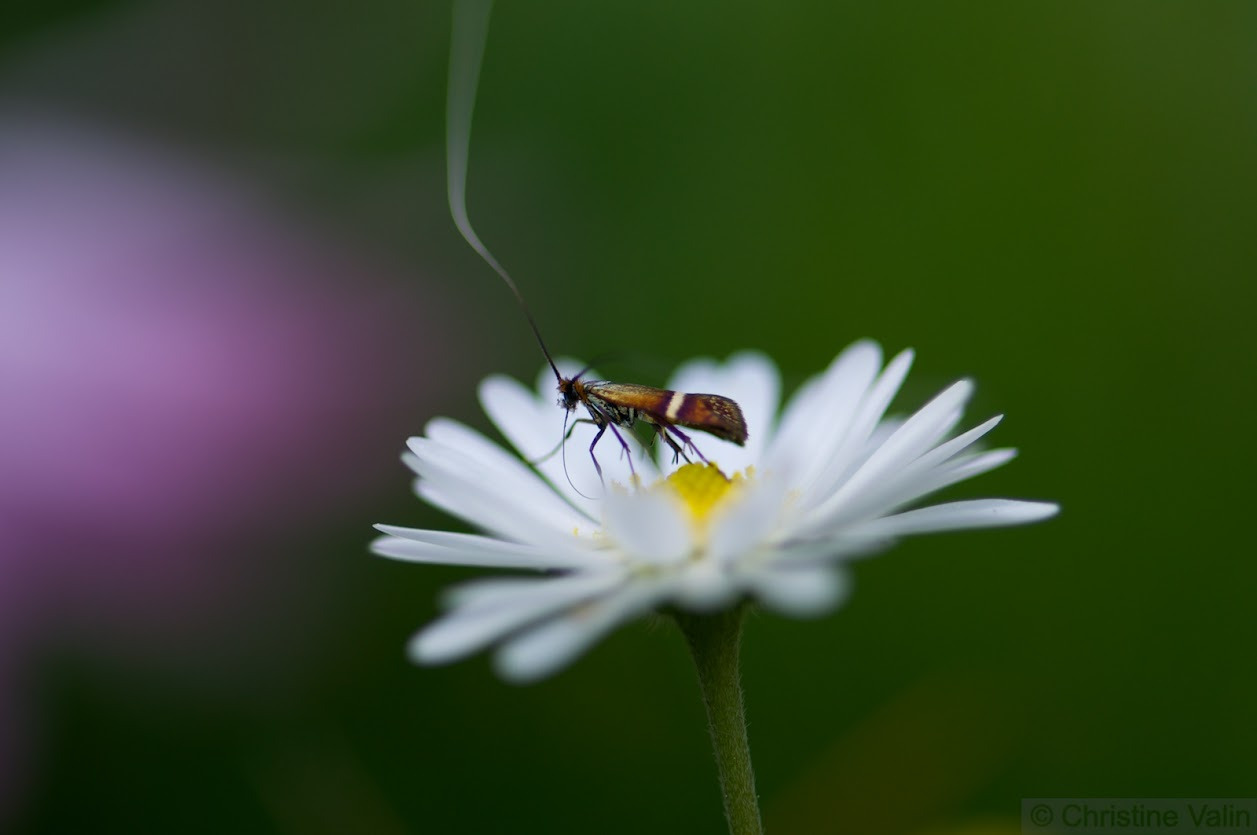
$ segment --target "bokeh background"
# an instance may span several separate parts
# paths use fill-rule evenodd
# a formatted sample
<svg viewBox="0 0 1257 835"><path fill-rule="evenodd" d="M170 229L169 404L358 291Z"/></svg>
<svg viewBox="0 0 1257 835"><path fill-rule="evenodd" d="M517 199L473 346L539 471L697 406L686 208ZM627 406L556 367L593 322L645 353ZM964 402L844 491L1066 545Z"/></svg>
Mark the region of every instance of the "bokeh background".
<svg viewBox="0 0 1257 835"><path fill-rule="evenodd" d="M844 610L813 623L756 616L743 648L751 737L770 832L1016 833L1022 796L1227 797L1257 795L1257 623L1251 526L1257 248L1257 6L1250 2L1168 3L589 3L551 0L496 8L477 112L469 203L481 233L517 276L554 348L577 356L616 351L615 375L658 384L678 360L754 347L775 357L790 389L860 336L919 353L899 407L908 410L960 375L979 381L972 418L1008 413L993 442L1023 449L1014 464L953 493L1060 500L1064 513L1044 526L914 540L855 568L856 592ZM412 499L398 453L431 415L448 414L485 429L474 386L491 371L531 379L541 365L511 297L457 237L445 210L442 119L450 8L443 2L379 0L325 7L285 0L6 3L0 42L0 829L18 832L723 832L699 699L680 639L663 623L625 627L562 675L525 689L499 683L482 657L439 670L411 667L402 656L407 635L434 616L439 589L469 572L402 565L367 556L371 522L452 525Z"/></svg>

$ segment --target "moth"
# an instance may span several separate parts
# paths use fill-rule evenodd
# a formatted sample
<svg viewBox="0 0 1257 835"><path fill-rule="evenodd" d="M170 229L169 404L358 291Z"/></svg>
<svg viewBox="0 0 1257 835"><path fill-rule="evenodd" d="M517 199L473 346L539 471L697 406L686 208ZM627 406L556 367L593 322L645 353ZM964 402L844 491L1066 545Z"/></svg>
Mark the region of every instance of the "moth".
<svg viewBox="0 0 1257 835"><path fill-rule="evenodd" d="M690 394L642 385L580 379L585 372L566 378L560 373L514 280L481 241L470 222L466 206L466 185L472 115L488 26L489 2L473 2L456 4L451 51L446 126L447 162L447 187L451 216L464 239L503 280L516 298L557 381L559 404L569 415L583 405L589 416L572 423L591 423L598 428L589 450L600 479L603 471L593 450L609 428L620 443L632 469L631 450L619 429L630 429L639 421L650 424L676 456L689 460L687 450L705 461L688 434L677 427L704 432L739 445L747 441L747 427L740 407L732 399L714 394ZM572 433L565 427L562 445Z"/></svg>
<svg viewBox="0 0 1257 835"><path fill-rule="evenodd" d="M707 461L694 445L688 434L680 430L678 426L705 432L740 445L745 444L748 434L741 408L730 398L713 394L691 394L642 385L596 380L582 382L579 377L565 378L556 372L560 395L559 404L570 413L582 404L598 430L590 446L590 453L600 478L602 470L593 451L607 429L611 428L627 455L628 446L616 427L630 428L639 420L650 424L676 455L688 459L686 449L693 451L701 460Z"/></svg>

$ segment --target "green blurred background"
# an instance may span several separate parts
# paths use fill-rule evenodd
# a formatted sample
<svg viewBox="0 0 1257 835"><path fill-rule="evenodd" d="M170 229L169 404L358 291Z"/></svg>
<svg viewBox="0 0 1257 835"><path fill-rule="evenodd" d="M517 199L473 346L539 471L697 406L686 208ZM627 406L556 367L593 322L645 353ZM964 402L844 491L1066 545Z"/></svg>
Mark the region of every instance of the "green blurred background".
<svg viewBox="0 0 1257 835"><path fill-rule="evenodd" d="M953 494L1059 500L1062 516L1041 526L917 539L855 567L856 591L847 607L814 623L756 616L743 646L750 728L767 826L774 832L1017 832L1020 797L1250 797L1257 794L1257 623L1250 525L1257 215L1257 3L580 3L498 3L489 40L471 156L470 210L481 234L517 277L553 348L579 357L617 351L616 375L659 384L680 359L756 347L775 357L790 390L857 337L919 352L898 408L912 409L955 377L977 378L973 421L1006 412L993 443L1020 447L1020 459ZM42 642L23 662L25 744L9 824L27 832L722 832L724 826L696 687L681 641L665 623L625 627L562 675L525 689L499 683L482 657L441 669L413 668L402 656L407 635L434 616L439 589L471 572L395 564L366 555L372 521L442 527L453 523L414 501L396 453L437 413L488 428L475 403L475 382L494 371L532 380L541 363L509 294L456 236L444 204L443 115L450 5L384 0L327 8L294 2L104 2L8 6L0 39L2 96L232 166L321 228L391 261L396 289L439 300L448 317L439 344L402 357L394 387L434 392L369 431L376 474L335 512L302 512L276 495L296 535L256 556L258 566L281 553L301 594L302 629L240 661L230 645L172 662L158 652L123 661L64 638ZM251 611L260 631L288 614Z"/></svg>

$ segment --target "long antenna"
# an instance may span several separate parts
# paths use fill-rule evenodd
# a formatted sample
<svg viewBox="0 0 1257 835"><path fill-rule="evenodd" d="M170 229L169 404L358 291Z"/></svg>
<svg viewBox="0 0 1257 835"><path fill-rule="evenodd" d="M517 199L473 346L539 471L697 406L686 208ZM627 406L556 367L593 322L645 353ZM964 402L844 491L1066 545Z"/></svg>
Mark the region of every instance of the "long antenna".
<svg viewBox="0 0 1257 835"><path fill-rule="evenodd" d="M469 221L466 205L466 187L471 127L477 88L487 36L492 0L456 0L454 7L447 98L446 129L447 175L447 191L451 214L456 226L466 241L505 282L516 298L548 363L559 381L563 379L515 282L480 239Z"/></svg>

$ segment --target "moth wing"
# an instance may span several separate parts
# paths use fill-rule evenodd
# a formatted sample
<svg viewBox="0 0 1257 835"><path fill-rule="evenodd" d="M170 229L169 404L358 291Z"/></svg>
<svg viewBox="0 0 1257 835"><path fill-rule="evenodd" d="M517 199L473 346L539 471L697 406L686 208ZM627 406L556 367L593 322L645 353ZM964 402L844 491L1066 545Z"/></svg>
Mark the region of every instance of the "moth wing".
<svg viewBox="0 0 1257 835"><path fill-rule="evenodd" d="M746 442L748 435L745 419L738 404L730 398L711 394L688 394L665 416L673 423L703 431L742 446Z"/></svg>
<svg viewBox="0 0 1257 835"><path fill-rule="evenodd" d="M741 445L747 440L747 429L740 407L730 398L712 394L689 394L642 385L601 382L585 387L590 393L618 407L636 410L657 423L682 426L705 432Z"/></svg>
<svg viewBox="0 0 1257 835"><path fill-rule="evenodd" d="M586 392L621 408L632 409L654 416L663 417L674 392L667 390L643 385L606 382L586 383Z"/></svg>

